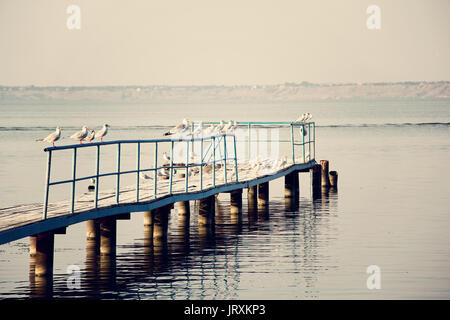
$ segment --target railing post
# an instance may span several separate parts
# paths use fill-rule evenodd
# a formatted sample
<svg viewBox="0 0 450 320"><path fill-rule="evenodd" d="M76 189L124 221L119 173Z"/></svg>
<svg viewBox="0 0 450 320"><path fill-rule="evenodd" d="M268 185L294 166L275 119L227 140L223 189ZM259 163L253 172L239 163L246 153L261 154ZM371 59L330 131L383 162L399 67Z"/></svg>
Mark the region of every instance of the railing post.
<svg viewBox="0 0 450 320"><path fill-rule="evenodd" d="M226 134L223 135L224 147L224 172L225 184L227 184L227 157L226 140Z"/></svg>
<svg viewBox="0 0 450 320"><path fill-rule="evenodd" d="M302 128L303 128L302 133L302 143L303 159L303 163L305 163L305 144L304 133L305 127L303 123Z"/></svg>
<svg viewBox="0 0 450 320"><path fill-rule="evenodd" d="M214 145L213 152L213 187L217 186L216 185L216 160L215 143L215 137L212 137L213 145Z"/></svg>
<svg viewBox="0 0 450 320"><path fill-rule="evenodd" d="M189 141L186 141L186 165L185 182L185 192L188 192L189 188L189 158L190 160L189 153ZM193 143L193 138L192 140L192 145Z"/></svg>
<svg viewBox="0 0 450 320"><path fill-rule="evenodd" d="M291 137L292 153L292 159L294 165L295 163L295 145L294 128L294 124L291 124Z"/></svg>
<svg viewBox="0 0 450 320"><path fill-rule="evenodd" d="M100 159L100 145L97 145L97 149L96 168L96 178L95 195L95 199L94 203L95 205L95 209L99 208L98 207L98 203L99 181L99 177Z"/></svg>
<svg viewBox="0 0 450 320"><path fill-rule="evenodd" d="M309 122L308 125L308 143L309 149L308 147L309 153L309 161L311 161L311 129L310 131L311 127Z"/></svg>
<svg viewBox="0 0 450 320"><path fill-rule="evenodd" d="M75 182L76 177L76 173L77 155L77 149L76 147L72 150L74 150L73 157L73 166L72 185L72 192L71 209L71 213L74 213L75 205L75 192L76 180Z"/></svg>
<svg viewBox="0 0 450 320"><path fill-rule="evenodd" d="M200 169L200 190L203 190L203 167L204 161L203 157L204 147L204 140L202 136L201 141L201 143L200 147L201 151L200 160L201 158ZM215 153L215 150L214 151Z"/></svg>
<svg viewBox="0 0 450 320"><path fill-rule="evenodd" d="M118 143L117 156L117 176L116 195L116 203L119 204L120 200L120 168L121 150L121 145L122 144Z"/></svg>
<svg viewBox="0 0 450 320"><path fill-rule="evenodd" d="M233 135L234 151L235 168L236 182L238 182L239 181L238 176L238 169L237 152L236 143L236 139L235 135Z"/></svg>
<svg viewBox="0 0 450 320"><path fill-rule="evenodd" d="M158 142L155 142L154 162L154 169L155 167L154 176L154 197L156 200L157 196L157 186L158 174L157 176L158 170Z"/></svg>
<svg viewBox="0 0 450 320"><path fill-rule="evenodd" d="M47 164L46 177L45 190L45 194L43 210L43 219L46 219L47 217L48 202L50 182L51 168L52 155L52 151L50 150L47 157Z"/></svg>
<svg viewBox="0 0 450 320"><path fill-rule="evenodd" d="M170 196L172 193L173 175L173 157L174 141L171 141L171 148L170 165L170 177L169 192Z"/></svg>
<svg viewBox="0 0 450 320"><path fill-rule="evenodd" d="M140 174L140 144L138 141L137 146L137 176L136 193L137 191L136 197L136 201L139 202L139 194L140 188L139 184Z"/></svg>
<svg viewBox="0 0 450 320"><path fill-rule="evenodd" d="M251 124L252 123L248 122L248 158L251 159Z"/></svg>
<svg viewBox="0 0 450 320"><path fill-rule="evenodd" d="M315 159L315 150L316 152L315 144L316 140L315 129L315 123L313 123L313 140L314 144L313 142L314 148L314 155L313 159Z"/></svg>

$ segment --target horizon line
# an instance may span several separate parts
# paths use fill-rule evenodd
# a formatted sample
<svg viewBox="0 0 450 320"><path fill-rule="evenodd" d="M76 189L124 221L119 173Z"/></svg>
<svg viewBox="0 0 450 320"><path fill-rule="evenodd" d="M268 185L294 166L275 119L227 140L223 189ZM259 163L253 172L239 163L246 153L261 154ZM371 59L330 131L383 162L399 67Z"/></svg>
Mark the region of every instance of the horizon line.
<svg viewBox="0 0 450 320"><path fill-rule="evenodd" d="M142 85L134 84L112 85L100 85L102 84L94 85L36 85L32 84L24 85L6 85L0 84L0 87L19 88L75 88L80 87L89 88L112 87L137 87L135 88L144 87L256 87L275 86L286 85L290 86L321 85L335 86L352 85L369 85L373 84L380 85L405 84L420 84L425 83L429 84L442 83L449 83L450 80L437 80L433 81L421 80L418 81L406 80L404 81L395 81L357 82L308 82L310 81L292 82L288 81L284 82L268 84L190 84L192 85L184 84L179 84L175 85L167 84L140 84Z"/></svg>

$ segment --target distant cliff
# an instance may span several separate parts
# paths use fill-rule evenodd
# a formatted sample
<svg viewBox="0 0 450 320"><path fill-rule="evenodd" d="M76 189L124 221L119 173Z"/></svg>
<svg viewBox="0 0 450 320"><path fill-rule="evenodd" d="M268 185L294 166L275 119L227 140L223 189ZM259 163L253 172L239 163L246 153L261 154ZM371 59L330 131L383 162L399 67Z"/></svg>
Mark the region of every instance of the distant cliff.
<svg viewBox="0 0 450 320"><path fill-rule="evenodd" d="M276 85L268 85L216 86L133 86L89 87L37 87L33 86L17 87L0 86L0 103L28 103L67 102L133 102L137 103L188 102L290 102L310 100L324 100L357 99L367 100L382 99L450 99L450 81L441 81L439 82L410 82L388 83L360 83L338 84L317 84L305 82L299 83L287 83Z"/></svg>

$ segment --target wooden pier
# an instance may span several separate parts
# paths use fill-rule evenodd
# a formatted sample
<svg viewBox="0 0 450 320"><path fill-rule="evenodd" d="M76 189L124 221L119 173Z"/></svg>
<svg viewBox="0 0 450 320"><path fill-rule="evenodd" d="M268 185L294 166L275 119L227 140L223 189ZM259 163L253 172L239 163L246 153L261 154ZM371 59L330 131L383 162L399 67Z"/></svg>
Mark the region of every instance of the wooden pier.
<svg viewBox="0 0 450 320"><path fill-rule="evenodd" d="M284 194L288 208L297 208L299 199L299 173L310 172L313 198L321 188L337 187L337 174L334 170L328 179L328 161L321 161L319 165L315 160L315 134L314 123L284 123L268 123L286 129L291 138L286 140L280 139L276 143L284 142L289 144L287 160L273 162L277 165L256 168L251 158L252 142L256 141L252 128L265 123L244 123L247 132L246 147L250 160L238 159L237 135L224 135L208 137L174 139L111 141L104 143L94 143L46 148L48 159L44 203L26 204L0 209L0 245L26 237L30 237L30 255L33 259L35 276L39 277L52 275L53 268L54 234L65 234L67 226L86 221L86 239L98 248L101 256L114 256L116 251L117 220L130 218L132 212L144 212L144 228L154 243L163 243L167 237L169 212L175 206L178 210L180 225L189 228L191 213L189 201L199 200L198 223L199 231L214 225L215 215L215 196L221 193L228 193L230 197L230 214L237 220L242 212L242 190L247 189L248 208L256 208L261 212L267 211L269 204L269 182L284 177ZM73 150L72 180L55 180L51 179L52 153L69 149ZM97 148L96 172L94 176L76 176L78 148ZM99 169L101 147L107 145L117 145L117 171L113 172L101 173ZM121 171L121 146L125 144L135 144L137 148L136 170ZM52 202L48 201L52 185L69 184L72 188L70 199L62 201ZM153 166L143 167L140 160L141 146L145 144L153 144L155 152ZM170 163L158 164L158 146L167 143L170 147ZM94 191L87 191L78 195L75 193L77 182L95 178ZM186 145L186 161L182 163L174 163L174 147L176 143ZM116 187L109 190L99 190L99 180L107 176L116 176ZM193 148L195 141L200 142L200 160L191 162L188 157L189 148ZM120 185L120 177L124 174L136 174L136 184L125 186ZM151 174L153 179L139 179L141 173ZM161 171L168 175L158 175ZM304 132L308 132L305 138Z"/></svg>

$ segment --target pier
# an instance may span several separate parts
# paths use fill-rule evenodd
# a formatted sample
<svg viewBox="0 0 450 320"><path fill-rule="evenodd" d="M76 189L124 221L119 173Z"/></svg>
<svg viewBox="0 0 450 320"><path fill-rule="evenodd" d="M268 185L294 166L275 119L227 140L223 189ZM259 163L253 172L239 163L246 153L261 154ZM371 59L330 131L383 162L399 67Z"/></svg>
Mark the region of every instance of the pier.
<svg viewBox="0 0 450 320"><path fill-rule="evenodd" d="M238 222L242 213L243 194L245 189L249 209L262 214L268 211L270 191L269 182L276 179L284 178L284 195L287 208L294 208L298 206L300 190L299 178L301 173L310 173L312 196L317 198L323 188L337 188L337 171L329 172L329 161L315 162L315 123L269 122L238 122L236 132L211 136L183 136L164 139L134 140L123 140L60 146L46 148L47 162L44 190L44 199L42 203L24 204L0 209L0 245L26 237L30 238L30 257L33 261L35 277L52 276L55 235L66 233L66 228L77 223L86 222L86 238L90 246L105 260L116 255L117 220L127 220L134 212L144 212L145 239L155 247L166 242L168 229L168 218L172 209L176 209L180 228L189 228L192 214L197 214L199 233L208 233L215 223L215 198L219 193L230 194L230 217ZM68 159L57 157L60 152L70 152L70 179L56 177L53 172L58 163ZM115 152L115 170L105 170L103 164L107 157L103 153L104 148L113 148ZM66 185L70 191L63 200L51 201L54 187ZM124 169L125 157L129 160L134 157L135 169ZM85 149L93 150L94 157L78 156ZM93 174L79 174L80 168L90 167ZM126 185L123 181L125 176L132 177L135 183ZM108 186L101 181L108 178L115 180ZM131 154L123 151L125 146L136 150ZM191 205L194 200L197 204L195 211ZM201 126L213 123L204 121ZM89 188L83 187L90 181Z"/></svg>

